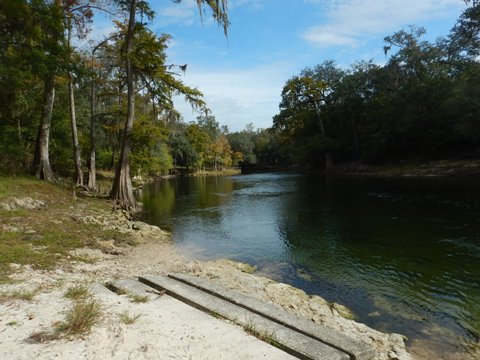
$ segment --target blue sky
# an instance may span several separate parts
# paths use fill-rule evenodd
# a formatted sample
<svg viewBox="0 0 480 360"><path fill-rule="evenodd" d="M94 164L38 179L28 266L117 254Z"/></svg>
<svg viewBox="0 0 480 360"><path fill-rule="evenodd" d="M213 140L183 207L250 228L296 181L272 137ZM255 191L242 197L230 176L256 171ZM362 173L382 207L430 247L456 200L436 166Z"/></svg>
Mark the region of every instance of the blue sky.
<svg viewBox="0 0 480 360"><path fill-rule="evenodd" d="M199 88L204 94L208 105L219 122L228 126L231 131L242 130L247 123L253 123L257 129L272 126L272 116L277 113L283 84L292 76L299 73L302 69L332 59L340 66L347 67L355 61L372 59L378 63L386 62L383 52L383 39L394 32L412 25L423 26L427 31L427 39L432 40L447 34L465 7L463 0L228 0L230 24L228 40L207 13L202 23L194 0L185 0L180 4L175 4L169 0L151 0L150 4L157 14L151 27L158 33L169 33L173 37L167 52L170 63L188 64L188 69L182 80L188 85ZM198 114L192 112L190 106L179 97L175 102L186 122L194 120ZM96 35L108 32L112 27L104 19L103 23L97 23Z"/></svg>

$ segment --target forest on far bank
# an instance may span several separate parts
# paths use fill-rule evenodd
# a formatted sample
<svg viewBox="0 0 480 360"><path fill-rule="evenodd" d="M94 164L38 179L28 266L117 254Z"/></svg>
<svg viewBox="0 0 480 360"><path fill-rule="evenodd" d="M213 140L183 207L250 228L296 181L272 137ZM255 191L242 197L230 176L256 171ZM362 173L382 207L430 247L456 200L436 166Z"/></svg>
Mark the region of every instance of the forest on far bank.
<svg viewBox="0 0 480 360"><path fill-rule="evenodd" d="M190 172L207 168L214 171L233 166L259 165L282 166L297 165L307 168L330 171L340 164L391 164L411 160L462 159L479 158L480 152L480 4L471 1L449 33L433 42L425 40L425 29L413 26L385 37L385 65L363 60L345 69L328 60L309 66L286 81L281 93L281 102L270 129L255 129L255 118L243 131L231 132L219 124L203 99L201 89L191 88L182 82L182 73L189 70L186 65L169 63L167 55L171 34L155 34L150 27L154 15L146 1L128 0L105 1L61 0L12 0L0 2L0 170L4 174L32 173L47 180L53 180L56 175L72 176L77 184L95 190L95 168L116 169L120 178L128 167L127 176L167 174L175 169ZM99 42L91 42L88 49L75 47L79 39L85 39L94 24L94 11L102 11L115 14L115 31ZM219 1L197 1L204 14L207 9L227 35L229 22L225 0ZM185 122L174 108L172 98L181 94L198 114L195 122Z"/></svg>

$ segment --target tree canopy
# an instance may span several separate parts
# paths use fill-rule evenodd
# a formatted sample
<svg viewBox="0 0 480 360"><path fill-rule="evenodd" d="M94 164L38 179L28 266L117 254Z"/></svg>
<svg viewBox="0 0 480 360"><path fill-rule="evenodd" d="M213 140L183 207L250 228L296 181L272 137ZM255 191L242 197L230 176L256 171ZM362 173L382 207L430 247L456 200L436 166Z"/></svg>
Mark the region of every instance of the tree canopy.
<svg viewBox="0 0 480 360"><path fill-rule="evenodd" d="M384 38L385 63L381 65L370 61L360 61L346 69L329 60L307 66L303 70L287 79L283 87L278 111L270 129L255 129L255 119L241 131L232 132L219 124L199 90L185 85L181 79L189 59L181 64L170 63L167 54L172 35L155 33L151 27L154 16L146 0L84 1L11 0L0 2L0 165L3 172L15 173L29 171L46 180L53 180L56 174L75 177L81 186L84 174L88 173L87 188L96 191L95 168L123 170L123 187L133 175L146 176L211 169L217 171L229 166L268 168L282 166L295 166L327 170L336 167L451 158L471 158L480 155L480 62L480 4L472 0L449 33L436 41L426 41L424 28L413 26L396 32ZM95 11L107 11L125 15L114 19L115 31L84 50L75 48L73 38L85 38L95 19L91 17ZM195 0L202 18L212 17L226 34L229 24L226 0ZM198 114L195 121L185 122L174 107L174 95L182 95ZM120 204L136 205L132 194L129 190L119 197L112 195Z"/></svg>

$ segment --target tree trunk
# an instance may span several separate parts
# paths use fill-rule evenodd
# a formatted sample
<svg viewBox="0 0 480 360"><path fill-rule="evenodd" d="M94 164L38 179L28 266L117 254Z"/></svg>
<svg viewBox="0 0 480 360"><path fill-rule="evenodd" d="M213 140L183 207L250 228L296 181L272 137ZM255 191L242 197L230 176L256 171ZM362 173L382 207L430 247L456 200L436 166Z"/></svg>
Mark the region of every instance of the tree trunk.
<svg viewBox="0 0 480 360"><path fill-rule="evenodd" d="M37 135L36 147L34 159L32 166L33 173L38 178L53 182L54 178L49 159L49 138L51 121L55 96L54 79L53 74L44 80L44 84L43 105L40 123Z"/></svg>
<svg viewBox="0 0 480 360"><path fill-rule="evenodd" d="M83 186L83 173L81 163L81 152L78 138L78 134L76 120L76 112L74 99L74 95L73 82L71 72L69 75L68 90L69 94L70 110L70 115L72 135L73 150L75 169L75 173L74 180L77 185Z"/></svg>
<svg viewBox="0 0 480 360"><path fill-rule="evenodd" d="M88 181L87 188L91 191L97 192L96 179L96 123L95 121L96 103L95 79L92 75L91 86L91 98L90 121L90 153L88 163Z"/></svg>
<svg viewBox="0 0 480 360"><path fill-rule="evenodd" d="M134 119L135 93L135 88L134 75L132 71L132 66L130 57L131 53L133 35L135 23L137 0L132 0L130 9L128 29L126 39L126 51L125 55L126 59L127 89L127 100L128 104L127 111L127 116L124 133L120 157L117 167L115 177L110 195L111 199L120 207L128 211L134 211L138 210L138 205L133 194L133 189L130 174L129 156L131 149L131 135Z"/></svg>
<svg viewBox="0 0 480 360"><path fill-rule="evenodd" d="M358 131L356 119L355 115L352 115L351 117L352 127L354 139L354 146L356 154L356 160L359 161L360 159L360 151L358 135Z"/></svg>
<svg viewBox="0 0 480 360"><path fill-rule="evenodd" d="M334 169L333 164L330 153L326 153L325 156L325 172L327 175L332 173Z"/></svg>
<svg viewBox="0 0 480 360"><path fill-rule="evenodd" d="M17 118L17 131L18 141L22 144L23 144L22 129L21 124L21 120L19 116Z"/></svg>
<svg viewBox="0 0 480 360"><path fill-rule="evenodd" d="M320 131L320 133L322 137L326 137L326 132L324 124L319 108L318 108L316 104L315 107L316 115ZM327 174L331 174L333 170L333 164L330 153L328 151L325 155L325 173Z"/></svg>
<svg viewBox="0 0 480 360"><path fill-rule="evenodd" d="M326 134L324 123L322 118L320 109L318 105L314 102L315 113L320 131L321 136L325 138Z"/></svg>

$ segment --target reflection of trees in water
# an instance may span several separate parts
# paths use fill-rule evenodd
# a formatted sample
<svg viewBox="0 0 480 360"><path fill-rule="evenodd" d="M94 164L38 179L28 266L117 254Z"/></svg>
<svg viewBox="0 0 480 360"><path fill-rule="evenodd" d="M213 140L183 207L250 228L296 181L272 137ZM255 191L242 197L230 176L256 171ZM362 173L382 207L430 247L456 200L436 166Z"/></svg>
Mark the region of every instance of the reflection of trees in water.
<svg viewBox="0 0 480 360"><path fill-rule="evenodd" d="M141 193L141 199L147 214L149 222L159 225L171 224L171 220L176 204L176 193L174 184L170 181L161 180L152 183L145 186Z"/></svg>
<svg viewBox="0 0 480 360"><path fill-rule="evenodd" d="M203 209L214 207L218 207L226 202L230 199L230 196L234 189L233 179L232 178L219 176L207 177L195 177L190 184L195 190L189 193L195 193L196 207Z"/></svg>
<svg viewBox="0 0 480 360"><path fill-rule="evenodd" d="M478 243L478 226L466 227L462 222L471 222L476 215L458 206L458 202L467 197L461 193L451 193L451 187L423 181L393 180L381 181L356 179L331 183L318 178L307 177L296 179L297 194L284 199L282 212L278 219L278 231L293 263L303 265L321 281L336 283L346 291L335 294L341 302L355 304L357 299L348 298L355 294L355 289L363 289L367 291L372 306L387 314L390 321L369 319L368 323L384 326L390 331L406 331L411 337L422 336L422 329L433 333L433 328L447 327L459 336L474 339L480 335L480 324L477 320L480 315L480 285L479 252L471 250L473 246L464 246L466 242ZM454 339L448 339L449 332L434 332L452 347ZM390 196L371 196L373 190ZM450 242L445 238L456 239Z"/></svg>
<svg viewBox="0 0 480 360"><path fill-rule="evenodd" d="M202 216L210 218L220 216L217 208L229 200L230 196L234 189L233 180L230 178L217 176L219 177L203 177L181 178L157 181L144 187L141 196L149 221L159 225L172 224L172 220L175 214L183 214L188 211L202 209L211 209L211 211L202 211Z"/></svg>

